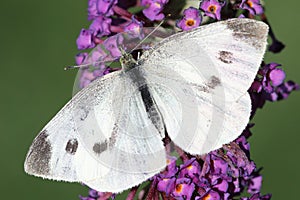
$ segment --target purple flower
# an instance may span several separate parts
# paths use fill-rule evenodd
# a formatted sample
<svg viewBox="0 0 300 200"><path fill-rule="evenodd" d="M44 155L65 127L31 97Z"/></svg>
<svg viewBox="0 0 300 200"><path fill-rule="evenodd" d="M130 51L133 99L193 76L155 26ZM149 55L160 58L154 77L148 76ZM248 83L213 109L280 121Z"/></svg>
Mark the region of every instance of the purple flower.
<svg viewBox="0 0 300 200"><path fill-rule="evenodd" d="M254 194L259 192L261 188L262 182L262 176L258 176L253 178L250 180L250 183L248 189L248 193Z"/></svg>
<svg viewBox="0 0 300 200"><path fill-rule="evenodd" d="M176 166L176 162L177 158L175 157L171 157L170 155L167 159L167 165L166 174L165 172L166 177L171 177L178 172L178 167Z"/></svg>
<svg viewBox="0 0 300 200"><path fill-rule="evenodd" d="M186 31L186 30L190 30L194 28L199 26L202 20L202 18L200 14L199 15L199 10L195 8L191 7L189 8L184 10L183 14L184 14L183 18L179 21L177 22L177 26L183 30Z"/></svg>
<svg viewBox="0 0 300 200"><path fill-rule="evenodd" d="M242 197L241 200L267 200L271 199L271 195L269 194L262 196L260 196L260 193L255 193L257 194L253 194L250 198L246 197Z"/></svg>
<svg viewBox="0 0 300 200"><path fill-rule="evenodd" d="M111 33L110 28L110 24L111 26L112 19L103 16L99 16L95 18L89 28L93 33L93 35L100 38L100 37L108 35Z"/></svg>
<svg viewBox="0 0 300 200"><path fill-rule="evenodd" d="M217 189L217 190L225 193L226 192L227 192L229 185L227 181L220 178L218 178L215 182L214 186L212 187L216 189Z"/></svg>
<svg viewBox="0 0 300 200"><path fill-rule="evenodd" d="M143 14L150 20L152 21L157 20L162 20L164 18L164 14L162 13L162 9L163 11L165 5L167 4L169 0L142 0L141 3L142 6L146 6L146 9L143 10Z"/></svg>
<svg viewBox="0 0 300 200"><path fill-rule="evenodd" d="M79 65L84 64L88 64L93 67L93 71L88 68L82 68L81 71L79 78L79 89L81 89L85 87L93 81L99 77L100 77L110 72L110 70L108 67L107 68L103 62L98 62L101 60L105 60L106 55L103 50L101 52L99 47L95 50L89 55L86 53L81 53L76 56L76 64Z"/></svg>
<svg viewBox="0 0 300 200"><path fill-rule="evenodd" d="M132 15L132 19L131 22L127 24L124 28L125 33L126 32L128 32L134 37L139 37L141 33L141 29L143 28L143 23L139 21L133 16Z"/></svg>
<svg viewBox="0 0 300 200"><path fill-rule="evenodd" d="M196 158L191 158L191 159L187 161L183 164L180 167L180 175L178 176L182 177L186 177L193 178L195 176L199 177L201 169L201 167L197 161Z"/></svg>
<svg viewBox="0 0 300 200"><path fill-rule="evenodd" d="M119 36L116 36L110 37L106 40L105 40L103 44L104 44L105 48L109 51L111 56L115 58L117 58L121 56L121 53L118 47L119 47L121 43L122 45L123 39L120 34Z"/></svg>
<svg viewBox="0 0 300 200"><path fill-rule="evenodd" d="M221 10L222 8L225 4L225 2L222 2L222 3L216 0L203 0L200 4L200 8L204 13L204 15L211 17L218 20L221 20Z"/></svg>
<svg viewBox="0 0 300 200"><path fill-rule="evenodd" d="M112 7L116 4L117 4L117 0L89 0L88 3L88 19L90 20L94 19L99 16L111 16L113 13Z"/></svg>
<svg viewBox="0 0 300 200"><path fill-rule="evenodd" d="M254 15L258 15L263 13L264 11L262 5L260 4L260 0L242 0L242 3L241 1L240 7L241 9L245 9L249 11L250 13L250 14Z"/></svg>
<svg viewBox="0 0 300 200"><path fill-rule="evenodd" d="M241 14L237 17L240 18L246 18L244 14Z"/></svg>
<svg viewBox="0 0 300 200"><path fill-rule="evenodd" d="M107 68L105 65L101 65L98 69L91 71L88 69L83 69L80 76L79 83L79 88L81 88L81 89L85 87L93 81L99 77L104 75L108 73Z"/></svg>
<svg viewBox="0 0 300 200"><path fill-rule="evenodd" d="M299 85L291 81L284 83L285 75L284 71L281 69L276 67L282 66L280 64L274 63L269 63L271 64L264 65L260 71L259 69L259 73L260 77L257 77L253 83L250 89L250 91L255 91L253 92L261 93L261 95L256 94L254 93L250 93L251 96L253 101L253 105L257 105L256 106L261 108L265 100L274 101L275 101L287 98L292 91L297 90L299 89Z"/></svg>
<svg viewBox="0 0 300 200"><path fill-rule="evenodd" d="M275 86L275 87L280 85L282 84L284 80L286 75L285 76L285 72L281 69L277 69L279 68L275 69L271 69L270 73L269 71L269 75L270 81L271 81L273 86Z"/></svg>
<svg viewBox="0 0 300 200"><path fill-rule="evenodd" d="M187 178L181 178L177 179L175 184L175 188L171 195L171 196L175 197L175 198L180 200L191 199L191 197L194 191L195 187L195 186L192 182L191 184L191 180Z"/></svg>
<svg viewBox="0 0 300 200"><path fill-rule="evenodd" d="M296 90L300 90L300 88L299 84L294 83L296 82L290 81L288 81L284 83L277 87L275 91L277 96L276 99L276 100L280 100L285 99L289 96L291 92Z"/></svg>
<svg viewBox="0 0 300 200"><path fill-rule="evenodd" d="M84 197L80 196L78 197L82 200L91 200L104 199L102 200L109 198L111 195L112 197L111 193L105 193L96 191L96 190L91 189L90 188L88 197ZM106 196L107 198L105 198Z"/></svg>
<svg viewBox="0 0 300 200"><path fill-rule="evenodd" d="M84 61L87 63L89 63L95 67L102 61L102 63L106 61L110 61L113 59L109 59L110 55L105 52L101 47L103 46L101 45L100 45L95 48L94 49L90 54L89 57Z"/></svg>
<svg viewBox="0 0 300 200"><path fill-rule="evenodd" d="M81 65L86 59L88 57L88 53L84 52L86 53L80 53L76 55L75 60L77 65Z"/></svg>
<svg viewBox="0 0 300 200"><path fill-rule="evenodd" d="M228 163L223 159L217 156L214 153L210 154L210 157L207 157L207 158L211 164L211 166L210 173L214 175L219 175L221 176L223 174L227 174L228 168Z"/></svg>
<svg viewBox="0 0 300 200"><path fill-rule="evenodd" d="M246 139L247 138L243 135L241 136L237 139L236 138L236 143L239 144L240 147L243 148L243 149L246 153L249 152L250 148L250 145ZM246 131L248 129L247 127Z"/></svg>
<svg viewBox="0 0 300 200"><path fill-rule="evenodd" d="M260 69L258 73L261 77L262 78L258 78L253 82L252 87L253 90L259 92L260 92L263 88L266 92L271 93L274 91L274 87L278 86L283 83L283 82L285 78L285 74L283 70L277 67L282 66L279 64L275 63L271 63L263 66L262 69Z"/></svg>
<svg viewBox="0 0 300 200"><path fill-rule="evenodd" d="M76 43L79 50L91 48L95 47L95 44L93 40L93 32L92 30L88 30L82 29L80 33L78 38L77 39Z"/></svg>
<svg viewBox="0 0 300 200"><path fill-rule="evenodd" d="M168 197L174 189L175 187L176 178L172 177L174 178L164 178L160 179L157 185L157 190L161 192L164 192Z"/></svg>
<svg viewBox="0 0 300 200"><path fill-rule="evenodd" d="M201 200L221 200L221 198L218 192L214 191L215 190L210 190L210 191L206 193L206 194L201 197L197 197L196 200L198 199Z"/></svg>

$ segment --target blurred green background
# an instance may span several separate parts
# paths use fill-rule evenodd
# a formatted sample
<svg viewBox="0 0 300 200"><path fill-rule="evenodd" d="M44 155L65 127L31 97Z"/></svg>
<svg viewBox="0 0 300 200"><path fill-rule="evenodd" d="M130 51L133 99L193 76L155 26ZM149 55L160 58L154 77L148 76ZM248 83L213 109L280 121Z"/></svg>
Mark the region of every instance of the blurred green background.
<svg viewBox="0 0 300 200"><path fill-rule="evenodd" d="M32 0L26 1L17 0L15 1L2 1L0 7L0 22L1 27L0 38L1 50L0 54L1 62L0 70L1 104L0 124L1 130L0 148L1 156L1 172L0 192L1 199L21 199L28 200L42 199L77 200L79 194L87 194L87 189L79 184L72 184L39 179L25 174L23 170L23 163L28 149L33 139L40 130L51 118L71 97L75 71L63 72L63 67L74 63L74 56L77 52L75 41L82 27L88 27L87 14L87 1L73 0L47 1ZM256 125L253 129L254 134L250 140L252 157L258 166L263 166L263 193L272 193L275 200L286 199L295 199L299 196L300 164L299 155L300 127L300 92L296 92L286 101L267 104L264 109L258 112L254 120ZM267 2L266 14L278 38L286 44L286 49L278 55L268 54L266 58L267 62L280 62L287 73L287 77L300 83L299 48L300 25L299 27L300 12L298 10L300 1L285 1L275 0Z"/></svg>

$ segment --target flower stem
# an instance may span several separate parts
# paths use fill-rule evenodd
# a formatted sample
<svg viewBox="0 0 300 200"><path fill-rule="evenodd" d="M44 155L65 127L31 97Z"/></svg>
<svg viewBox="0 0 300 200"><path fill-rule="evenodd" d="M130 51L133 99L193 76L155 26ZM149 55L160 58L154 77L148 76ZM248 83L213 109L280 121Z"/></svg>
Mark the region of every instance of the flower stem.
<svg viewBox="0 0 300 200"><path fill-rule="evenodd" d="M138 188L138 186L134 187L130 190L130 191L126 199L127 200L133 200L137 192Z"/></svg>

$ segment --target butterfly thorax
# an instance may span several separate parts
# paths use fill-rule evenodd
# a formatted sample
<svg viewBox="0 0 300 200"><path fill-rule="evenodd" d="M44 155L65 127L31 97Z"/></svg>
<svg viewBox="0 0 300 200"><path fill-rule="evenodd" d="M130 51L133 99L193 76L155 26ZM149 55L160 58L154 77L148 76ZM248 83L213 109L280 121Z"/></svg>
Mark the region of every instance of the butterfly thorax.
<svg viewBox="0 0 300 200"><path fill-rule="evenodd" d="M120 59L120 62L123 70L126 71L127 71L134 68L138 64L136 60L133 58L131 54L127 53L123 53Z"/></svg>

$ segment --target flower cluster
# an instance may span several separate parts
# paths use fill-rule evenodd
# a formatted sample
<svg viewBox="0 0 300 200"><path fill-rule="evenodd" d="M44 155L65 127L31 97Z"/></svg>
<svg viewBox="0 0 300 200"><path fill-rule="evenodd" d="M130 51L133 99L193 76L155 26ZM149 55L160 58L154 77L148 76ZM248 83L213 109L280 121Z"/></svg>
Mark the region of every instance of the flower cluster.
<svg viewBox="0 0 300 200"><path fill-rule="evenodd" d="M82 29L77 40L78 50L94 49L89 55L85 52L79 53L76 57L76 63L80 65L97 63L98 68L93 70L82 69L79 82L81 89L97 78L111 72L113 69L105 65L103 61L118 58L121 54L117 47L123 41L117 41L112 35L125 31L138 32L144 27L153 27L157 21L165 19L166 14L172 14L164 22L163 26L175 29L174 24L183 31L187 31L202 25L216 21L240 17L254 18L256 16L266 23L269 24L262 5L259 0L201 0L197 8L193 7L184 8L184 4L180 4L175 0L88 0L88 19L92 21L89 29ZM150 185L143 188L135 187L130 190L127 199L133 199L139 188L139 199L160 199L192 199L211 200L239 198L243 200L267 200L271 198L271 194L261 195L260 190L262 183L262 178L260 171L250 157L250 147L247 140L251 135L250 128L254 125L250 123L239 138L222 148L201 156L193 156L186 153L181 154L181 162L172 157L168 158L169 163L165 170L148 181ZM299 89L299 85L291 81L285 81L285 73L278 63L263 63L249 91L253 105L252 119L257 108L262 108L267 101L273 102L286 99L292 91ZM269 47L269 52L278 53L284 48L284 44L279 41L270 27L269 33L272 43ZM114 198L114 194L90 190L89 197L79 197L83 200L96 200ZM96 45L101 44L106 48L106 51ZM250 197L241 197L246 191Z"/></svg>
<svg viewBox="0 0 300 200"><path fill-rule="evenodd" d="M284 81L286 76L284 71L280 67L281 65L277 63L272 63L266 64L262 63L262 66L258 73L258 74L249 90L252 101L253 109L253 115L258 108L262 108L266 101L276 101L286 99L292 91L300 89L299 85L294 82L290 80L288 81Z"/></svg>
<svg viewBox="0 0 300 200"><path fill-rule="evenodd" d="M256 196L260 190L262 178L259 174L253 161L250 160L248 156L250 154L249 149L249 145L244 134L239 138L230 144L226 145L222 149L214 151L204 156L200 160L193 156L184 161L182 165L178 166L174 165L175 157L164 172L156 176L158 183L157 189L167 195L179 199L230 199L239 194L245 187L249 193Z"/></svg>

